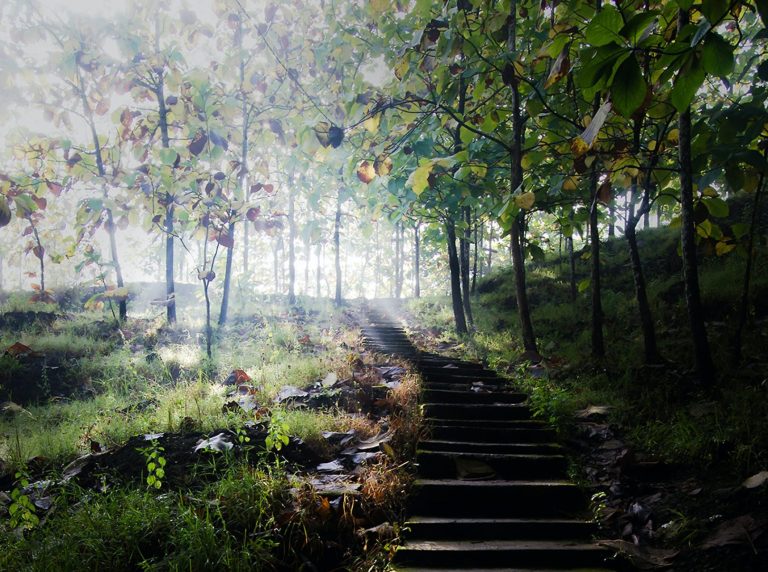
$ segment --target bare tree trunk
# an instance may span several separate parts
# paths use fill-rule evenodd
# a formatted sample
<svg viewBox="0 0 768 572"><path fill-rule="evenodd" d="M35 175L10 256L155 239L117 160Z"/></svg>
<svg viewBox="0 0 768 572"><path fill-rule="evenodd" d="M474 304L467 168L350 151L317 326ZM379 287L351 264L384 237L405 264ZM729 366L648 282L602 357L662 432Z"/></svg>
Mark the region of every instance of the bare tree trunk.
<svg viewBox="0 0 768 572"><path fill-rule="evenodd" d="M615 207L612 202L609 206L609 217L608 236L612 238L615 237Z"/></svg>
<svg viewBox="0 0 768 572"><path fill-rule="evenodd" d="M319 299L321 295L321 287L322 265L322 244L318 243L316 246L316 298Z"/></svg>
<svg viewBox="0 0 768 572"><path fill-rule="evenodd" d="M381 261L380 238L380 230L378 220L375 224L375 242L376 258L374 272L374 297L375 299L379 297L379 285L381 281L382 272L381 269Z"/></svg>
<svg viewBox="0 0 768 572"><path fill-rule="evenodd" d="M462 304L469 328L474 330L474 322L471 309L470 288L470 251L471 215L471 209L468 207L462 207L462 216L464 224L464 230L459 241L460 253L460 264L462 295Z"/></svg>
<svg viewBox="0 0 768 572"><path fill-rule="evenodd" d="M169 324L173 324L177 322L175 292L174 269L175 264L174 223L175 198L170 189L166 189L164 196L165 202L165 218L164 222L165 244L165 270L166 292L166 318ZM154 94L158 104L159 120L159 125L161 136L161 144L163 148L170 148L170 141L168 119L168 111L165 103L164 86L164 77L162 71L157 74L157 81ZM155 52L160 53L160 21L158 17L155 21Z"/></svg>
<svg viewBox="0 0 768 572"><path fill-rule="evenodd" d="M743 332L746 326L748 317L751 278L754 259L757 253L755 246L755 240L758 235L760 202L765 180L765 172L762 172L760 178L753 202L752 209L748 242L747 249L747 257L742 284L742 289L739 307L737 315L737 322L732 344L731 359L734 365L738 365L742 359L742 342Z"/></svg>
<svg viewBox="0 0 768 572"><path fill-rule="evenodd" d="M337 306L340 306L342 302L342 276L340 256L340 240L341 218L342 192L340 187L337 194L337 200L335 216L334 231L335 263L335 276L336 280L334 301Z"/></svg>
<svg viewBox="0 0 768 572"><path fill-rule="evenodd" d="M401 238L400 231L400 223L396 222L394 229L394 282L393 297L397 299L401 298L402 288L401 272L402 268L401 253L400 242Z"/></svg>
<svg viewBox="0 0 768 572"><path fill-rule="evenodd" d="M489 233L487 255L487 274L490 274L492 270L493 252L493 244L495 236L495 229L494 225L491 220L489 223Z"/></svg>
<svg viewBox="0 0 768 572"><path fill-rule="evenodd" d="M233 253L234 251L234 245L227 248L225 267L225 272L223 286L222 299L220 308L220 312L217 325L222 326L227 322L228 316L228 310L231 286ZM228 233L231 240L234 241L235 226L234 222L230 222L228 226Z"/></svg>
<svg viewBox="0 0 768 572"><path fill-rule="evenodd" d="M569 288L571 299L571 301L575 301L577 297L576 270L576 262L574 250L573 237L571 236L566 237L566 249L568 257L569 273Z"/></svg>
<svg viewBox="0 0 768 572"><path fill-rule="evenodd" d="M296 302L295 287L296 276L295 261L295 244L296 234L295 211L295 201L294 178L292 175L289 179L288 208L289 242L288 248L289 266L289 274L288 303L293 306Z"/></svg>
<svg viewBox="0 0 768 572"><path fill-rule="evenodd" d="M599 207L598 192L598 174L595 163L593 164L590 182L590 191L591 203L589 215L591 264L591 318L592 356L601 360L605 355L605 350L603 330L603 312L601 298L600 249L600 240L598 222Z"/></svg>
<svg viewBox="0 0 768 572"><path fill-rule="evenodd" d="M539 354L530 314L530 309L528 301L522 243L522 233L523 213L521 212L512 221L510 237L510 250L514 269L516 298L521 326L522 342L527 353ZM523 171L521 162L523 146L524 126L518 82L517 78L513 78L510 87L512 94L511 108L512 114L512 135L513 143L510 153L510 191L515 192L523 184ZM507 51L514 55L517 51L516 25L518 16L517 0L511 0L507 22Z"/></svg>
<svg viewBox="0 0 768 572"><path fill-rule="evenodd" d="M249 233L249 221L245 220L243 226L243 250L242 254L243 274L243 281L248 281L249 277L249 244L250 240Z"/></svg>
<svg viewBox="0 0 768 572"><path fill-rule="evenodd" d="M701 302L698 275L698 264L695 237L695 229L691 149L691 117L690 107L680 114L678 122L679 134L679 157L681 200L681 243L685 292L694 349L696 370L704 386L713 386L715 379L714 365L712 361L704 319L704 312ZM678 10L678 31L689 23L689 16L687 10Z"/></svg>
<svg viewBox="0 0 768 572"><path fill-rule="evenodd" d="M479 258L479 254L482 250L482 225L477 221L475 221L474 230L474 242L473 265L472 274L471 293L475 295L477 287L478 272L482 275L482 264L478 270Z"/></svg>
<svg viewBox="0 0 768 572"><path fill-rule="evenodd" d="M1 254L0 257L0 292L4 292L4 262L5 262L4 258Z"/></svg>
<svg viewBox="0 0 768 572"><path fill-rule="evenodd" d="M304 241L304 253L305 257L304 266L304 285L303 294L309 296L309 284L310 264L311 252L310 237L308 232L305 232Z"/></svg>
<svg viewBox="0 0 768 572"><path fill-rule="evenodd" d="M414 227L414 298L420 298L420 224L417 222Z"/></svg>
<svg viewBox="0 0 768 572"><path fill-rule="evenodd" d="M449 216L445 221L446 227L446 231L449 262L452 305L454 315L456 330L457 334L462 335L468 333L467 325L464 314L461 291L461 280L459 264L459 258L456 246L456 233L454 220Z"/></svg>

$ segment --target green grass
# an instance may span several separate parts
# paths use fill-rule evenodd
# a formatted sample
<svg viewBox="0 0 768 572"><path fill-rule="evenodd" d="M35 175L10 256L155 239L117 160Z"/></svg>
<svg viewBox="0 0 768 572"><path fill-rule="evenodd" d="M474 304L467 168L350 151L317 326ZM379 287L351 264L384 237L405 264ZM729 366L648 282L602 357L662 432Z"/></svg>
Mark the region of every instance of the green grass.
<svg viewBox="0 0 768 572"><path fill-rule="evenodd" d="M542 264L529 264L527 277L532 309L532 319L540 350L551 362L553 377L545 379L517 375L517 383L530 393L534 413L567 431L574 411L591 404L611 405L611 421L619 425L635 445L667 461L688 463L704 468L718 463L744 477L768 463L768 401L765 397L763 366L766 339L765 300L768 295L768 251L760 247L753 272L751 320L745 332L745 363L739 369L730 366L728 352L740 295L745 259L737 253L724 257L705 257L701 265L700 280L713 356L720 374L718 384L712 391L704 391L691 382L692 352L682 291L676 230L667 228L642 231L639 236L660 349L671 363L663 368L647 368L642 365L642 340L625 241L622 237L604 244L601 269L604 277L603 301L607 358L598 364L591 357L590 302L588 289L570 301L566 264L552 256ZM459 340L458 351L465 357L483 360L498 371L518 373L516 364L523 350L520 342L512 270L503 267L481 281L473 308L477 331L472 337ZM454 338L449 298L419 300L410 306L420 326L441 328L443 337ZM589 275L588 261L578 259L577 281Z"/></svg>
<svg viewBox="0 0 768 572"><path fill-rule="evenodd" d="M181 494L156 495L140 489L119 489L101 495L72 488L57 499L58 510L50 516L45 524L20 538L10 534L0 534L0 569L24 571L65 570L244 570L263 570L274 557L276 543L272 536L276 514L282 505L288 484L283 472L271 465L263 464L254 467L234 464L223 478L193 496Z"/></svg>

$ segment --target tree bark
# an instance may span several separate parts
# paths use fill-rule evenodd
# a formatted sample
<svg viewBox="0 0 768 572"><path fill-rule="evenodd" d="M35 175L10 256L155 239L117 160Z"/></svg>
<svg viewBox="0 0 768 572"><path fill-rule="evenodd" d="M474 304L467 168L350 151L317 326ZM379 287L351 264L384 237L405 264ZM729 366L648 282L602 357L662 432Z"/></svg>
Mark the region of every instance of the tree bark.
<svg viewBox="0 0 768 572"><path fill-rule="evenodd" d="M474 330L474 322L471 309L470 288L470 244L471 222L471 208L466 206L462 208L462 217L465 226L459 242L460 252L460 264L462 295L462 302L465 315L469 328Z"/></svg>
<svg viewBox="0 0 768 572"><path fill-rule="evenodd" d="M322 264L322 244L318 243L316 246L316 297L319 301L321 294L321 286Z"/></svg>
<svg viewBox="0 0 768 572"><path fill-rule="evenodd" d="M590 181L590 191L591 203L589 215L590 239L591 285L591 323L592 357L602 359L605 355L605 348L603 330L603 323L604 319L601 298L600 248L600 240L598 222L599 209L598 190L598 173L595 165L593 165Z"/></svg>
<svg viewBox="0 0 768 572"><path fill-rule="evenodd" d="M175 290L174 269L175 265L174 222L174 197L169 188L165 194L165 218L164 222L165 242L165 270L166 292L166 318L169 324L173 324L177 321L175 297ZM161 144L163 148L170 148L170 142L168 120L168 111L165 103L164 86L164 78L161 71L157 76L157 82L154 94L158 103L159 125L161 136ZM155 50L159 55L160 49L159 45L160 39L159 17L155 21Z"/></svg>
<svg viewBox="0 0 768 572"><path fill-rule="evenodd" d="M335 267L335 276L336 280L334 301L337 306L340 306L342 302L342 276L340 254L340 239L341 219L342 191L340 187L337 194L337 198L334 227Z"/></svg>
<svg viewBox="0 0 768 572"><path fill-rule="evenodd" d="M234 245L226 249L225 272L223 284L222 299L218 321L218 325L222 326L227 322L228 316L228 310L231 286L233 256L234 252ZM231 240L234 241L235 227L235 223L230 221L227 232Z"/></svg>
<svg viewBox="0 0 768 572"><path fill-rule="evenodd" d="M742 284L742 289L735 331L732 343L731 359L734 365L738 365L742 359L742 344L743 332L747 324L748 316L751 278L754 259L756 255L755 244L755 239L758 235L760 202L765 180L765 172L762 172L760 178L753 202L747 250L747 257Z"/></svg>
<svg viewBox="0 0 768 572"><path fill-rule="evenodd" d="M288 205L289 244L288 246L289 268L289 277L288 300L289 305L295 305L296 301L295 287L296 277L295 244L296 234L295 211L295 201L294 178L292 175L289 180Z"/></svg>
<svg viewBox="0 0 768 572"><path fill-rule="evenodd" d="M510 236L510 252L514 269L516 298L521 328L521 334L524 348L528 353L539 354L530 314L530 308L527 295L526 279L522 246L522 226L524 213L520 212L512 221ZM510 192L515 192L523 184L522 154L524 134L524 129L518 81L515 77L510 86L512 94L511 108L512 114L512 146L510 152ZM516 0L511 0L507 25L507 51L514 57L517 53L516 26L518 15Z"/></svg>
<svg viewBox="0 0 768 572"><path fill-rule="evenodd" d="M475 294L477 288L479 253L482 249L481 245L482 241L482 226L475 219L474 230L474 239L473 258L472 269L471 290L471 294ZM482 268L480 266L480 272L482 272Z"/></svg>
<svg viewBox="0 0 768 572"><path fill-rule="evenodd" d="M400 226L400 222L396 222L394 229L394 272L393 297L397 299L401 298L402 288L402 277L401 279L402 266L400 242L401 242Z"/></svg>
<svg viewBox="0 0 768 572"><path fill-rule="evenodd" d="M418 222L414 225L414 298L420 298L420 226ZM2 271L0 267L0 277ZM2 284L0 281L0 287Z"/></svg>
<svg viewBox="0 0 768 572"><path fill-rule="evenodd" d="M679 157L681 200L681 243L685 294L694 350L696 370L703 385L710 386L714 385L715 375L704 319L704 312L701 302L698 275L698 265L695 236L695 229L691 149L691 117L690 107L679 115L678 125L679 133ZM678 31L689 23L688 11L678 10Z"/></svg>
<svg viewBox="0 0 768 572"><path fill-rule="evenodd" d="M459 263L459 259L456 246L456 236L455 223L453 219L448 217L445 222L449 262L452 305L454 315L456 332L460 335L468 333L467 325L464 314L461 291L461 281Z"/></svg>

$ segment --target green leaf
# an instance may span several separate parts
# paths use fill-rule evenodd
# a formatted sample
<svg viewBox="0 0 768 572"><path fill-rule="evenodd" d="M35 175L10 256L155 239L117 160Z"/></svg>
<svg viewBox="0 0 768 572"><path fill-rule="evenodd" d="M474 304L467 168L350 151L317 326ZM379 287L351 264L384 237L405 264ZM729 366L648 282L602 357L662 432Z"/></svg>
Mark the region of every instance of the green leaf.
<svg viewBox="0 0 768 572"><path fill-rule="evenodd" d="M719 23L728 11L730 6L730 0L703 0L700 7L700 10L710 23L714 24Z"/></svg>
<svg viewBox="0 0 768 572"><path fill-rule="evenodd" d="M670 100L680 114L689 107L697 91L703 83L706 74L699 59L694 52L689 55L688 60L678 73L670 94Z"/></svg>
<svg viewBox="0 0 768 572"><path fill-rule="evenodd" d="M577 288L580 293L584 292L589 289L591 283L591 279L590 278L586 278L580 281L579 282Z"/></svg>
<svg viewBox="0 0 768 572"><path fill-rule="evenodd" d="M702 62L704 69L707 73L721 77L729 75L734 70L734 63L733 46L718 34L712 33L707 36L702 51Z"/></svg>
<svg viewBox="0 0 768 572"><path fill-rule="evenodd" d="M611 88L611 99L615 110L625 117L629 117L641 106L645 99L647 91L647 86L637 61L634 57L628 57L621 65L618 69L614 78Z"/></svg>
<svg viewBox="0 0 768 572"><path fill-rule="evenodd" d="M620 30L624 27L624 22L620 12L615 7L608 5L595 15L585 30L585 36L588 43L595 47L605 46L611 43L623 43L623 39L619 34Z"/></svg>
<svg viewBox="0 0 768 572"><path fill-rule="evenodd" d="M709 212L713 217L720 218L728 217L729 207L725 201L717 197L707 197L702 199Z"/></svg>
<svg viewBox="0 0 768 572"><path fill-rule="evenodd" d="M636 45L646 37L653 25L655 25L655 21L659 12L655 10L639 13L632 17L621 30L621 35L627 39L632 45Z"/></svg>

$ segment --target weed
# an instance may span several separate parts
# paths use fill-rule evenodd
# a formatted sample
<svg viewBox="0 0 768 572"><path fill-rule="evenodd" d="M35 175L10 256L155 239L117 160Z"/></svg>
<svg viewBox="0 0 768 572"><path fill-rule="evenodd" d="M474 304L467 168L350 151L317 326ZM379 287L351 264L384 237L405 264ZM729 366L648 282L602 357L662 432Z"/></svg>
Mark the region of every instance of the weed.
<svg viewBox="0 0 768 572"><path fill-rule="evenodd" d="M160 489L162 485L165 474L165 468L167 461L163 455L165 450L159 443L158 439L152 439L148 447L136 449L144 456L147 472L146 483L149 488Z"/></svg>
<svg viewBox="0 0 768 572"><path fill-rule="evenodd" d="M279 410L272 410L270 418L270 422L268 426L268 433L265 442L265 446L267 451L271 450L280 451L282 447L290 442L290 425L285 421L283 412Z"/></svg>
<svg viewBox="0 0 768 572"><path fill-rule="evenodd" d="M36 527L39 523L39 518L36 513L36 507L24 491L29 485L29 478L26 470L20 470L15 473L15 485L11 492L11 502L8 508L11 528L15 528L30 529Z"/></svg>

